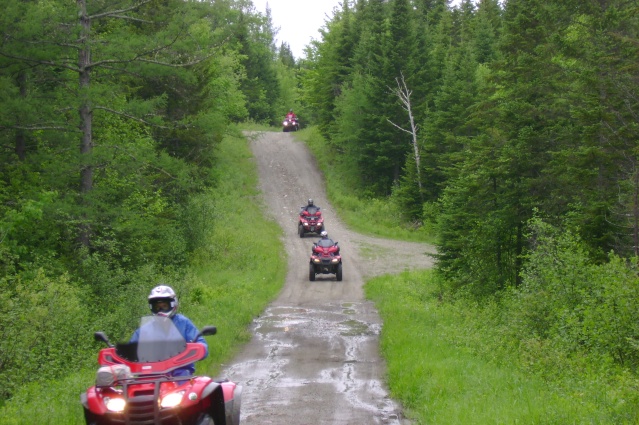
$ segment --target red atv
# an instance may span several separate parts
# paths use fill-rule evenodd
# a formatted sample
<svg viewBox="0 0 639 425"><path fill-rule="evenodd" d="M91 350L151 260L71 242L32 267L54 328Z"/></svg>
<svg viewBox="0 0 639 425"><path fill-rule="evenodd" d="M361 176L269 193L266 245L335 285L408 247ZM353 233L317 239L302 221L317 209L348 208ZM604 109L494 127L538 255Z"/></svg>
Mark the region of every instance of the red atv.
<svg viewBox="0 0 639 425"><path fill-rule="evenodd" d="M95 332L95 339L106 343L108 347L99 351L98 362L102 367L98 370L96 384L80 395L87 425L139 425L146 424L179 425L239 425L242 387L227 380L214 380L205 376L184 375L174 376L172 372L205 357L205 348L202 344L186 342L170 319L156 316L145 317L144 326L151 326L161 331L155 333L156 337L140 338L138 342L112 345L103 332ZM202 329L201 335L214 335L217 327L207 326Z"/></svg>
<svg viewBox="0 0 639 425"><path fill-rule="evenodd" d="M313 244L312 253L310 258L309 271L309 281L315 281L317 274L336 274L336 281L342 281L342 259L340 253L340 248L337 242L335 242L330 239L322 239Z"/></svg>
<svg viewBox="0 0 639 425"><path fill-rule="evenodd" d="M300 213L298 225L298 233L300 238L304 237L306 233L312 233L319 234L324 228L324 220L321 212L319 208L313 206L309 206L308 208Z"/></svg>
<svg viewBox="0 0 639 425"><path fill-rule="evenodd" d="M285 118L282 123L283 127L283 132L298 131L300 126L299 127L299 122L297 119L289 118Z"/></svg>

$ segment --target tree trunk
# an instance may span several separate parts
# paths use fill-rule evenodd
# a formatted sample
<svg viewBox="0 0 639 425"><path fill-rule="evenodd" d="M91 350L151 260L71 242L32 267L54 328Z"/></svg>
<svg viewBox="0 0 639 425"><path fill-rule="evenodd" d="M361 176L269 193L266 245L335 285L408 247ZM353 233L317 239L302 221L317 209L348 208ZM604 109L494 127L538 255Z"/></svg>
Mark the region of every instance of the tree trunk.
<svg viewBox="0 0 639 425"><path fill-rule="evenodd" d="M634 173L633 212L633 250L635 258L639 258L639 170L635 169Z"/></svg>
<svg viewBox="0 0 639 425"><path fill-rule="evenodd" d="M80 190L82 197L92 190L93 183L93 169L91 157L93 148L92 137L92 112L88 94L90 83L90 66L91 56L89 40L91 25L90 19L87 13L86 4L86 0L76 0L79 10L81 29L80 45L78 62L80 94L81 100L79 109L81 138L82 137L80 149L81 156ZM79 240L83 246L88 247L90 243L90 225L85 217L84 222L80 228Z"/></svg>
<svg viewBox="0 0 639 425"><path fill-rule="evenodd" d="M18 157L19 161L24 161L26 157L26 139L25 132L19 128L16 132L15 141L15 152ZM22 99L26 98L28 93L27 88L27 73L23 70L18 74L17 79L17 83L19 87L20 95Z"/></svg>
<svg viewBox="0 0 639 425"><path fill-rule="evenodd" d="M422 182L420 165L421 161L417 137L418 127L415 123L414 116L413 117L410 97L412 93L407 86L403 74L401 74L401 77L396 78L397 88L392 91L399 99L402 104L402 108L407 112L409 119L411 130L407 130L401 127L389 120L389 122L397 128L407 133L411 134L416 166L417 180L420 196L422 196Z"/></svg>

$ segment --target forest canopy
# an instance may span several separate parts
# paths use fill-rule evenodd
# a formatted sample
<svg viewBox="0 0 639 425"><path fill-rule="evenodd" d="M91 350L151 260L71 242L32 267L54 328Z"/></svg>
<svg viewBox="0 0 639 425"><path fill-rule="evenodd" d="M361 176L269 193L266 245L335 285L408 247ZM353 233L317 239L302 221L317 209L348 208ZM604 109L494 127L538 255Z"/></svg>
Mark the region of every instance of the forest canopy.
<svg viewBox="0 0 639 425"><path fill-rule="evenodd" d="M639 364L639 329L637 263L639 244L639 2L619 0L462 0L457 8L445 0L356 0L344 2L324 29L322 40L311 45L307 59L302 61L301 94L325 140L334 165L362 200L388 199L398 206L407 227L433 227L437 235L437 273L441 283L441 299L462 299L495 309L494 318L504 328L503 345L557 349L546 358L590 358L590 365L616 364L635 372ZM529 358L545 358L538 352L528 353Z"/></svg>

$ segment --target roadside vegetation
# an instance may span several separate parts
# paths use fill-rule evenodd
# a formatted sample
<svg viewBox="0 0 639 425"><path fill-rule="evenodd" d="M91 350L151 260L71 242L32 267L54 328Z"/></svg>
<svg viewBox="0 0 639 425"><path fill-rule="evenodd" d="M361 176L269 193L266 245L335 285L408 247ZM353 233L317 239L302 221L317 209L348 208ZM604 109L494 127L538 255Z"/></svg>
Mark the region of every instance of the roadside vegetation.
<svg viewBox="0 0 639 425"><path fill-rule="evenodd" d="M635 300L639 299L639 289L635 269L613 255L607 264L595 264L589 260L585 246L574 234L562 232L538 219L529 223L529 235L536 239L536 248L527 259L521 286L480 300L468 293L451 291L449 282L436 270L426 270L376 278L367 283L366 295L376 303L384 322L381 341L383 354L388 364L388 383L393 397L401 401L408 416L418 424L561 423L633 424L639 422L639 380L627 360L636 354L637 342L631 338L639 329ZM327 145L313 127L298 134L313 150L326 177L329 199L351 228L373 235L392 234L402 239L408 229L392 199L371 201L352 193L343 169L322 147ZM437 222L414 233L423 241L434 240ZM397 211L397 221L388 220L388 211ZM592 294L587 288L595 284L600 290Z"/></svg>
<svg viewBox="0 0 639 425"><path fill-rule="evenodd" d="M249 324L278 293L286 274L286 258L271 255L272 251L284 252L281 242L281 230L276 223L265 218L245 205L258 205L261 201L256 190L256 170L245 138L237 132L224 138L217 151L220 166L216 170L218 177L215 189L194 196L189 203L188 215L193 237L197 237L197 249L190 258L183 274L141 276L131 284L136 289L112 289L104 294L103 304L115 310L105 318L81 315L103 306L95 303L85 308L79 305L72 306L77 317L71 318L68 306L47 313L45 317L51 322L50 337L62 344L59 349L68 350L75 360L72 365L59 365L64 370L73 365L73 370L59 376L31 376L32 383L13 387L13 397L0 406L0 424L85 424L79 395L95 382L97 352L105 345L93 341L93 331L105 331L112 341L128 340L140 316L149 314L146 296L159 280L173 286L179 297L179 312L189 316L197 326L216 325L219 333L207 338L210 356L196 365L196 372L216 376L222 367L250 337ZM53 293L67 288L58 288L49 280L49 302L68 302L73 299L69 293ZM53 348L39 345L50 340L32 335L31 343L39 350ZM14 314L37 315L42 308L34 307L26 311L13 310ZM32 353L16 353L17 361ZM34 362L40 362L47 357L37 356ZM37 324L37 317L31 317L30 323ZM88 323L85 317L94 317L94 321ZM31 335L28 328L24 328L25 334ZM254 237L259 228L260 238Z"/></svg>
<svg viewBox="0 0 639 425"><path fill-rule="evenodd" d="M372 279L366 286L366 296L376 304L384 323L381 338L381 349L388 366L387 382L392 395L405 407L407 416L418 424L475 424L498 423L536 424L636 424L639 420L639 380L633 366L638 344L632 337L639 331L639 319L635 301L639 299L639 286L635 267L612 254L608 263L596 264L590 260L584 243L574 234L561 231L536 218L529 223L528 236L536 240L535 250L527 257L522 284L494 296L479 299L472 293L450 290L453 285L437 269L411 272ZM321 137L312 128L298 134L312 146L326 177L330 200L347 198L353 212L366 210L370 202L353 194L348 185L330 182L343 182L339 165L323 152ZM357 213L347 223L360 232L376 235L387 233L402 235L406 230L403 223L371 218L365 226L357 226ZM390 197L386 202L376 201L379 212L397 208ZM344 204L334 202L341 219ZM423 228L424 240L431 240ZM599 291L589 291L595 285Z"/></svg>
<svg viewBox="0 0 639 425"><path fill-rule="evenodd" d="M391 389L419 423L638 423L639 375L639 281L637 277L639 230L637 146L639 23L636 3L614 0L597 3L567 0L464 0L454 9L444 1L345 2L328 24L311 60L302 63L302 98L312 106L318 134L301 132L317 156L326 176L329 198L345 221L358 231L403 237L408 227L437 246L435 271L379 279L369 283L368 293L378 304L386 324L382 335Z"/></svg>
<svg viewBox="0 0 639 425"><path fill-rule="evenodd" d="M518 322L529 320L527 306L520 302L510 304L510 316L500 312L500 307L491 301L481 305L462 299L454 301L442 299L441 283L435 271L431 270L377 278L367 283L366 294L376 304L384 323L381 335L381 349L388 366L387 382L392 396L401 402L407 415L416 424L478 424L497 423L528 424L636 424L639 419L638 380L631 370L617 365L607 355L592 355L567 344L558 337L546 340L526 329Z"/></svg>
<svg viewBox="0 0 639 425"><path fill-rule="evenodd" d="M93 332L103 330L115 341L129 338L141 315L148 313L146 298L150 289L163 281L177 289L182 308L199 325L219 325L219 335L210 338L212 357L200 366L213 374L247 336L246 325L278 291L285 265L263 257L268 250L247 223L254 223L271 242L279 240L280 229L244 208L257 202L250 153L235 124L248 121L259 127L276 123L282 110L294 104L290 91L279 83L294 78L289 47L284 43L276 56L271 18L256 11L250 2L119 1L116 5L93 0L6 3L0 21L5 40L0 47L0 309L0 423L82 423L79 395L94 379L99 344L93 340Z"/></svg>

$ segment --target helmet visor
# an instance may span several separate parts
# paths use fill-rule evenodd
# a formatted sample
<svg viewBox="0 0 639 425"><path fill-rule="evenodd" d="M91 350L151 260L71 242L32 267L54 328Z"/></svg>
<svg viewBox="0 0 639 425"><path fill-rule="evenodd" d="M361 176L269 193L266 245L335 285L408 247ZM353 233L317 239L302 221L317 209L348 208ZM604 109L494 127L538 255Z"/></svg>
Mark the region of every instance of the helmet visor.
<svg viewBox="0 0 639 425"><path fill-rule="evenodd" d="M149 301L151 308L152 314L163 313L169 313L172 309L173 300L169 298L156 298Z"/></svg>

